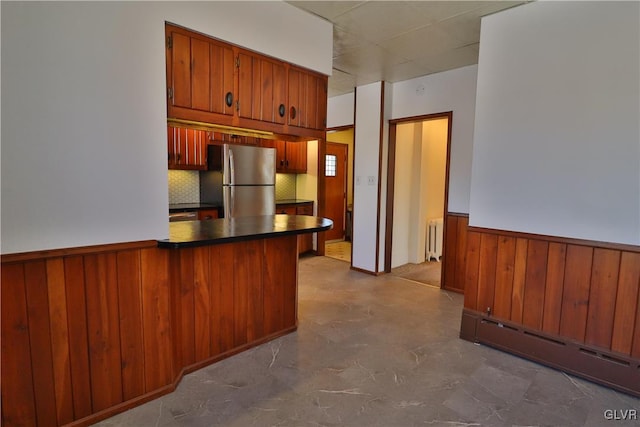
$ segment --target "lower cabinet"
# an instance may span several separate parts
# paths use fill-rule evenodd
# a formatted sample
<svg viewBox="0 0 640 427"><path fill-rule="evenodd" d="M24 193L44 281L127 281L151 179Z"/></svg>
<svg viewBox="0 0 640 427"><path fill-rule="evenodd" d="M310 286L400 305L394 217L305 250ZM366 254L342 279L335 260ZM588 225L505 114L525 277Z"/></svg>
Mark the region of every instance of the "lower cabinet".
<svg viewBox="0 0 640 427"><path fill-rule="evenodd" d="M306 203L288 204L276 204L276 214L299 215L313 215L313 202L304 202ZM313 249L313 235L309 233L307 234L298 235L298 253L300 254L312 251Z"/></svg>
<svg viewBox="0 0 640 427"><path fill-rule="evenodd" d="M215 219L219 218L219 213L217 209L203 209L198 211L198 220L208 220Z"/></svg>

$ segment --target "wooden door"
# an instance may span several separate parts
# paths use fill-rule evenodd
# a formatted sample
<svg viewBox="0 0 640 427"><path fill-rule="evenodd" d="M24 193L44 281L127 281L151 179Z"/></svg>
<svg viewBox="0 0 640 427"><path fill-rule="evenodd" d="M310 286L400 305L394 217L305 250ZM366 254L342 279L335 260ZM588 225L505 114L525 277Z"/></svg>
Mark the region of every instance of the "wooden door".
<svg viewBox="0 0 640 427"><path fill-rule="evenodd" d="M348 145L344 144L326 142L325 167L325 216L332 220L334 224L333 228L325 233L326 241L344 239L345 231L346 202L347 190L347 161Z"/></svg>

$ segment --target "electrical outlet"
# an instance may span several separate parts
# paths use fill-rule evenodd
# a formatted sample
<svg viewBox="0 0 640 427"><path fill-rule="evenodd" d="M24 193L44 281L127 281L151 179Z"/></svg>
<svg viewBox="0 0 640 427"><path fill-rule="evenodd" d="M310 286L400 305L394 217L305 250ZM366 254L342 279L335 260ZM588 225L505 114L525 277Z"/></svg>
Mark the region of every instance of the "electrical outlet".
<svg viewBox="0 0 640 427"><path fill-rule="evenodd" d="M368 185L373 186L371 185L375 185L375 176L368 176Z"/></svg>

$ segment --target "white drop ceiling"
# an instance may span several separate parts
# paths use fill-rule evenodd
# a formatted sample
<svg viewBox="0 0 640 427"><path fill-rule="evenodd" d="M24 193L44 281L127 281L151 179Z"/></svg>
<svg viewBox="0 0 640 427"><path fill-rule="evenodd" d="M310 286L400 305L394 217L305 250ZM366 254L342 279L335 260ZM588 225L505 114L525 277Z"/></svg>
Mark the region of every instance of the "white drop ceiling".
<svg viewBox="0 0 640 427"><path fill-rule="evenodd" d="M477 63L478 59L481 17L505 9L520 5L527 1L287 1L292 5L333 23L333 72L329 79L329 97L352 92L355 87L378 81L396 82Z"/></svg>

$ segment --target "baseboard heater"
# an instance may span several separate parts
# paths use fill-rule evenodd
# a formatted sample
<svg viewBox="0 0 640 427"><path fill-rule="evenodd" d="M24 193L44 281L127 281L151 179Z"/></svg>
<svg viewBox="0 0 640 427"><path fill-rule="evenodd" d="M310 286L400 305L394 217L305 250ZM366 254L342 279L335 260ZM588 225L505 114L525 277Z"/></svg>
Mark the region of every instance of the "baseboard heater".
<svg viewBox="0 0 640 427"><path fill-rule="evenodd" d="M474 311L463 309L460 338L470 341L487 345L580 377L640 398L640 360L606 350L527 328L521 325L502 321Z"/></svg>

